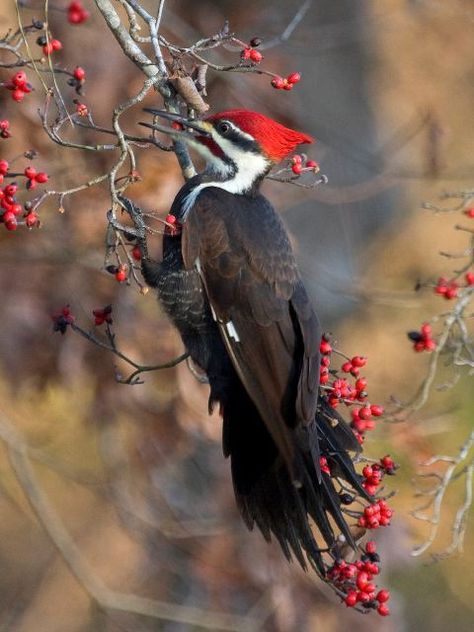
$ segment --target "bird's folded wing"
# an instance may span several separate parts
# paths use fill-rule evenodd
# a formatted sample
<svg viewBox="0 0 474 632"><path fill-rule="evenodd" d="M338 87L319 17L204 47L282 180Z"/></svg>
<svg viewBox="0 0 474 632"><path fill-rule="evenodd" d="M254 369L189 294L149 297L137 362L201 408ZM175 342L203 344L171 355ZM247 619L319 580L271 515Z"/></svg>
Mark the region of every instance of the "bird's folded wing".
<svg viewBox="0 0 474 632"><path fill-rule="evenodd" d="M248 201L243 198L237 209L233 209L228 200L229 195L217 189L209 189L202 193L189 215L183 229L183 257L186 267L197 266L232 362L244 386L258 410L287 465L296 477L294 458L294 427L301 423L309 423L314 419L317 403L319 371L319 330L318 323L300 280L288 238L281 221L267 201L262 197Z"/></svg>

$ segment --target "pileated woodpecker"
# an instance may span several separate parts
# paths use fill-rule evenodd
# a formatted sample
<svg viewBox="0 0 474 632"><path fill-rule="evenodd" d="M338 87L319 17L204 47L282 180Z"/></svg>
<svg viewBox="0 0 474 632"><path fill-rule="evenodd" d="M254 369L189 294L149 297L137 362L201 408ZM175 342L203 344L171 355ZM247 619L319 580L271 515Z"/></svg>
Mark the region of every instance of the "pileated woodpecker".
<svg viewBox="0 0 474 632"><path fill-rule="evenodd" d="M326 568L322 555L324 551L335 557L341 540L354 546L353 536L340 507L348 499L347 488L366 497L348 452L361 450L353 432L319 393L320 327L300 277L288 236L280 217L259 190L263 179L273 165L286 158L300 143L310 143L314 139L284 126L259 113L242 110L226 111L198 121L155 110L145 110L181 124L183 132L170 131L173 138L184 140L206 157L207 169L189 180L177 194L170 211L179 224L165 231L161 264L144 255L142 265L145 281L157 290L160 301L178 329L193 362L206 372L210 384L209 411L218 402L223 420L223 451L230 460L236 503L249 530L256 525L268 541L274 535L289 560L294 555L304 569L309 562L323 578ZM322 540L311 530L310 519L317 525ZM345 481L345 494L335 477ZM331 471L321 465L322 456L326 459ZM161 126L144 124L162 130Z"/></svg>

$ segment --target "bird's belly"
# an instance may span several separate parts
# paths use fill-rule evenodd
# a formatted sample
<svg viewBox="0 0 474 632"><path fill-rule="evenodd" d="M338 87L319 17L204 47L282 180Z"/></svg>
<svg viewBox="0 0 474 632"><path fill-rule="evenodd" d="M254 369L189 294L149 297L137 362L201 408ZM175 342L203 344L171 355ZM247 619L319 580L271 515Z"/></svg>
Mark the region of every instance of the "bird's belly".
<svg viewBox="0 0 474 632"><path fill-rule="evenodd" d="M158 295L162 305L182 335L188 335L194 333L199 334L207 328L212 320L208 303L205 296L199 274L194 271L179 270L181 271L167 271L162 274L157 286Z"/></svg>

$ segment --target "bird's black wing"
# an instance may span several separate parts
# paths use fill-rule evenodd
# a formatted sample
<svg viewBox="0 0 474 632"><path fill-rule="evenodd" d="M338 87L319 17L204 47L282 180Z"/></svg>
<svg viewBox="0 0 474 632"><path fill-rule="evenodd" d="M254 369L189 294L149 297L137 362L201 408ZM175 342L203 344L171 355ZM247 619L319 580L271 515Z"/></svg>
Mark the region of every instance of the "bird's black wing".
<svg viewBox="0 0 474 632"><path fill-rule="evenodd" d="M319 325L300 279L287 233L278 215L263 196L235 196L217 188L207 188L200 193L183 226L183 257L186 267L196 266L200 272L209 301L235 369L247 392L257 408L294 480L299 480L295 460L295 429L314 420L317 406L319 375Z"/></svg>

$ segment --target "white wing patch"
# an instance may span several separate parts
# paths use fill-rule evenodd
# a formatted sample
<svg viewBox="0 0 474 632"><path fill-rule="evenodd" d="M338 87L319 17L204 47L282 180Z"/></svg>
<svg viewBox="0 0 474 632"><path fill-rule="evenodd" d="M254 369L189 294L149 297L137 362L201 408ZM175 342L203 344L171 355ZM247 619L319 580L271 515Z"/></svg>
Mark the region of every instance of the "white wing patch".
<svg viewBox="0 0 474 632"><path fill-rule="evenodd" d="M234 338L235 342L240 342L240 338L239 337L236 329L234 325L233 321L228 321L225 325L228 334L230 338Z"/></svg>

